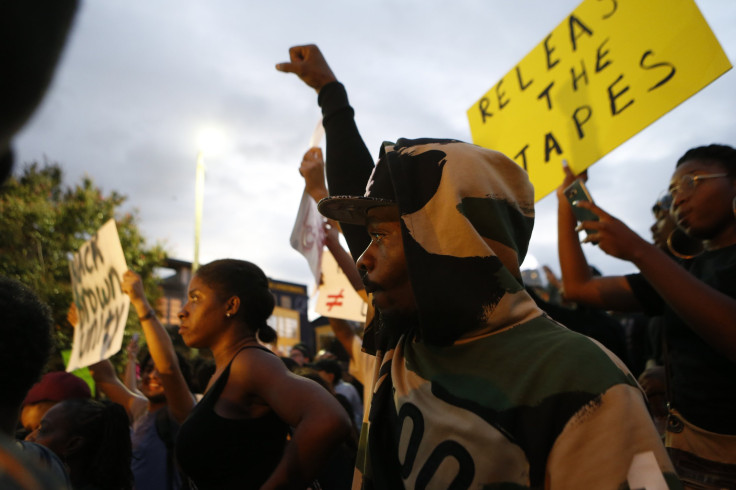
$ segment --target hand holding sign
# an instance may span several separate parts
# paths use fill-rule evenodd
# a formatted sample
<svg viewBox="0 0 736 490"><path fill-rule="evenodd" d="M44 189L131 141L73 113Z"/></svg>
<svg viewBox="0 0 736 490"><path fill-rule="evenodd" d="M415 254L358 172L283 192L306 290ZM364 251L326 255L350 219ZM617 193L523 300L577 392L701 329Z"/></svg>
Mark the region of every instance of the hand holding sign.
<svg viewBox="0 0 736 490"><path fill-rule="evenodd" d="M121 286L123 292L128 295L131 303L140 316L147 313L151 308L145 296L142 280L138 274L128 269L123 275L123 280Z"/></svg>
<svg viewBox="0 0 736 490"><path fill-rule="evenodd" d="M149 352L156 369L168 403L168 408L173 419L180 424L186 418L194 404L194 398L190 392L182 373L178 358L170 336L146 298L142 280L139 274L128 269L123 275L122 289L129 298L138 315Z"/></svg>
<svg viewBox="0 0 736 490"><path fill-rule="evenodd" d="M77 326L79 322L79 318L77 309L76 304L72 302L68 310L67 315L67 320L73 327Z"/></svg>
<svg viewBox="0 0 736 490"><path fill-rule="evenodd" d="M317 202L328 196L328 192L325 181L324 161L322 151L319 147L311 147L305 154L300 166L299 171L305 181L305 191Z"/></svg>
<svg viewBox="0 0 736 490"><path fill-rule="evenodd" d="M322 157L322 152L318 146L324 132L321 119L316 126L309 143L310 148L305 154L301 163L299 171L305 180L305 188L290 239L291 246L303 255L308 262L316 281L319 282L321 266L322 251L324 243L323 217L319 213L316 203L328 195L324 174L324 161Z"/></svg>

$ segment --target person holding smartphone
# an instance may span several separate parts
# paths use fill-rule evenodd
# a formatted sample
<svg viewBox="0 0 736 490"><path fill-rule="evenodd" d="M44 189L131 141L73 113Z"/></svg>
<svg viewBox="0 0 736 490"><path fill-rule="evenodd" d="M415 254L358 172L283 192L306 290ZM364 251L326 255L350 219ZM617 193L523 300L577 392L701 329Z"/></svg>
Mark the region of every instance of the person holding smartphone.
<svg viewBox="0 0 736 490"><path fill-rule="evenodd" d="M680 476L687 488L732 488L736 483L736 368L736 148L715 144L690 149L678 161L670 182L669 191L673 198L671 212L678 226L691 237L703 241L704 252L691 259L677 262L655 245L645 241L620 221L591 202L576 201L577 206L594 212L599 220L582 222L577 227L572 207L563 191L576 179L569 168L565 168L566 178L558 190L558 226L559 256L566 299L597 307L622 311L643 311L664 316L665 356L668 375L668 400L670 408L666 436L666 444ZM588 232L583 241L598 245L606 254L631 262L638 267L640 274L626 276L592 277L577 235L578 228Z"/></svg>

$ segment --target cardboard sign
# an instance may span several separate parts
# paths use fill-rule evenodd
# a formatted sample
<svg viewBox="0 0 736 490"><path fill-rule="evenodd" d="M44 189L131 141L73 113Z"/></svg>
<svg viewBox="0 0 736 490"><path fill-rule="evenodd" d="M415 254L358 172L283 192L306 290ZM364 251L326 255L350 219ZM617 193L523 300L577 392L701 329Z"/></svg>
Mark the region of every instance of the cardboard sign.
<svg viewBox="0 0 736 490"><path fill-rule="evenodd" d="M501 151L527 170L535 187L536 201L553 191L563 180L561 161L566 158L574 172L579 173L731 68L729 61L693 0L585 0L508 73L467 111L473 142L481 146Z"/></svg>
<svg viewBox="0 0 736 490"><path fill-rule="evenodd" d="M75 328L71 355L67 367L68 372L87 366L110 357L121 349L130 302L129 297L121 290L122 276L127 267L114 220L110 219L102 228L73 255L70 265L74 302L77 308L78 322Z"/></svg>
<svg viewBox="0 0 736 490"><path fill-rule="evenodd" d="M361 322L365 322L368 305L355 290L329 250L325 250L322 257L322 280L318 289L318 297L315 311L323 316Z"/></svg>
<svg viewBox="0 0 736 490"><path fill-rule="evenodd" d="M324 221L318 210L315 202L305 190L303 194L297 216L290 239L291 246L300 253L307 259L310 269L315 277L315 281L319 283L322 255L322 250L325 242Z"/></svg>
<svg viewBox="0 0 736 490"><path fill-rule="evenodd" d="M273 328L277 333L277 344L279 347L286 346L292 346L300 341L300 321L299 312L291 309L275 306L271 317L267 320L267 324Z"/></svg>

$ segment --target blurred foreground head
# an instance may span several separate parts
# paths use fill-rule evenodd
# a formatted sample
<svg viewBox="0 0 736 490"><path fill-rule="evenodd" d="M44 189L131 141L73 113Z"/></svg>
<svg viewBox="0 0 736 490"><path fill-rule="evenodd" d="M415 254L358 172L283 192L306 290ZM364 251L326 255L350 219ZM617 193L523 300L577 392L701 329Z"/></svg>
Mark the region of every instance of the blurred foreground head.
<svg viewBox="0 0 736 490"><path fill-rule="evenodd" d="M0 2L0 184L11 172L13 161L11 142L13 137L28 120L40 102L50 82L77 8L78 0L11 0Z"/></svg>
<svg viewBox="0 0 736 490"><path fill-rule="evenodd" d="M15 425L21 403L32 385L37 381L48 358L51 345L51 330L53 323L49 307L39 299L35 293L14 279L0 277L0 356L0 389L2 393L0 400L0 431L10 434Z"/></svg>

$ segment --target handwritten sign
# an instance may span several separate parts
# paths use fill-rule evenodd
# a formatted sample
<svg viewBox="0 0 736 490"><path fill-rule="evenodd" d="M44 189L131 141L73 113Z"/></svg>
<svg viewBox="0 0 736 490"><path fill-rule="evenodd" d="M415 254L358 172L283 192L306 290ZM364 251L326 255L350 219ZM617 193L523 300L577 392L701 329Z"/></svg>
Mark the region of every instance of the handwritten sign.
<svg viewBox="0 0 736 490"><path fill-rule="evenodd" d="M74 255L70 263L70 268L74 300L78 314L78 323L75 328L71 355L67 367L68 373L78 368L87 366L110 357L121 349L130 302L129 297L121 290L122 274L128 269L125 260L114 220L109 220Z"/></svg>
<svg viewBox="0 0 736 490"><path fill-rule="evenodd" d="M352 321L365 322L368 305L355 290L347 277L339 266L329 250L325 250L322 257L322 280L318 289L319 294L315 308L316 312L326 317L338 318Z"/></svg>
<svg viewBox="0 0 736 490"><path fill-rule="evenodd" d="M323 226L324 221L314 201L305 190L303 194L302 198L290 239L291 246L300 253L307 259L310 269L315 277L315 281L319 281L320 275L322 252L325 240L325 234Z"/></svg>
<svg viewBox="0 0 736 490"><path fill-rule="evenodd" d="M278 341L279 345L292 345L300 341L300 323L299 312L291 309L275 306L271 317L267 320L267 324L273 328L277 333Z"/></svg>
<svg viewBox="0 0 736 490"><path fill-rule="evenodd" d="M526 169L535 188L537 201L554 190L564 179L560 161L567 159L575 173L579 173L731 68L729 61L693 0L585 0L526 56L467 111L474 143L501 151Z"/></svg>

